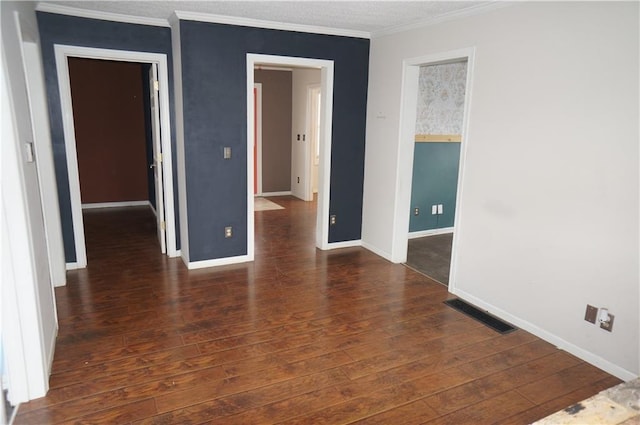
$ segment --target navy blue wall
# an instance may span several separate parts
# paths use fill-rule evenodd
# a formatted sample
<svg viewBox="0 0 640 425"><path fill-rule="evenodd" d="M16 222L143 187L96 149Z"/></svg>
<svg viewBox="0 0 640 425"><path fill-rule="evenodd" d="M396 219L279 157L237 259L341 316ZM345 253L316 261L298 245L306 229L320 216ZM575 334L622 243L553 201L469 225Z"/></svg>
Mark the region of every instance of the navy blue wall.
<svg viewBox="0 0 640 425"><path fill-rule="evenodd" d="M62 119L54 51L54 44L159 53L167 54L168 58L171 128L171 137L173 148L173 161L176 165L175 151L175 131L173 91L173 73L171 51L171 33L169 28L97 20L39 12L37 12L49 111L54 160L59 199L66 262L76 262L67 167ZM174 200L176 215L176 227L178 246L180 241L178 223L177 190L174 190ZM177 180L174 172L174 188L177 188Z"/></svg>
<svg viewBox="0 0 640 425"><path fill-rule="evenodd" d="M430 143L415 143L411 201L410 232L441 228L452 227L454 223L460 150L461 144L454 142ZM431 205L443 204L443 215L431 215ZM413 215L416 207L420 210L419 216Z"/></svg>
<svg viewBox="0 0 640 425"><path fill-rule="evenodd" d="M246 254L247 237L246 196L247 190L246 77L246 53L252 53L334 60L334 88L330 201L330 214L337 214L337 224L330 227L329 242L335 242L361 239L361 229L369 50L369 40L355 38L323 35L187 21L180 21L183 85L185 158L188 210L190 260L194 261L242 255ZM222 152L225 146L232 146L233 158L224 161ZM224 226L233 226L234 238L224 239Z"/></svg>

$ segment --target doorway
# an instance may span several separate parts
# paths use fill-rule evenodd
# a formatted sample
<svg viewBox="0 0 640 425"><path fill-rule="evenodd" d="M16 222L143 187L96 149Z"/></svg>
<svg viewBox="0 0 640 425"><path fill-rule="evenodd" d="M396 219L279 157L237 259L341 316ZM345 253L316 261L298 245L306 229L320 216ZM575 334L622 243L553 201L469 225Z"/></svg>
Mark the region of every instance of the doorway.
<svg viewBox="0 0 640 425"><path fill-rule="evenodd" d="M456 203L457 179L459 172L460 149L462 142L461 135L466 84L466 60L420 66L418 99L416 113L416 122L411 200L407 265L444 285L448 285L452 241Z"/></svg>
<svg viewBox="0 0 640 425"><path fill-rule="evenodd" d="M254 194L265 197L290 195L308 202L313 201L317 188L317 179L319 159L320 111L319 105L321 86L321 71L317 68L285 67L266 66L257 64L254 73L254 122L255 128L254 161Z"/></svg>
<svg viewBox="0 0 640 425"><path fill-rule="evenodd" d="M455 158L459 165L455 173L455 205L450 224L444 229L432 229L430 234L447 233L453 232L448 278L450 291L455 290L456 252L459 232L458 224L461 210L465 207L458 201L462 199L465 152L468 146L467 131L472 88L474 49L470 48L405 60L403 64L403 87L401 95L399 164L397 177L399 181L413 182L415 173L414 164L416 157L416 140L418 96L420 89L420 67L466 62L464 105L461 112L462 117L459 138L459 149ZM394 242L392 250L392 257L395 262L406 263L408 255L408 246L411 217L421 214L438 218L444 215L444 202L429 204L417 211L412 204L412 196L413 184L409 184L399 190L395 208L397 220L394 224ZM452 136L452 135L439 134L435 141L448 143L457 141L452 137L447 137L452 140L441 140L443 136ZM423 135L428 143L429 135Z"/></svg>
<svg viewBox="0 0 640 425"><path fill-rule="evenodd" d="M161 182L164 201L156 205L156 211L163 210L165 219L158 221L158 230L166 244L167 254L171 257L177 256L173 197L173 177L170 133L167 56L163 54L90 48L61 45L55 45L56 64L62 111L73 226L76 259L76 263L67 263L67 269L84 268L87 264L87 258L82 211L75 131L69 72L69 58L81 58L150 64L152 69L157 69L157 105L159 112L157 123L158 135L156 145L157 151L154 156L153 166L157 168L157 181Z"/></svg>
<svg viewBox="0 0 640 425"><path fill-rule="evenodd" d="M323 249L329 249L328 237L329 231L329 191L332 113L332 96L327 94L333 93L333 61L325 60L253 54L247 54L247 164L247 182L254 182L254 160L253 149L256 131L254 93L254 70L257 65L271 67L314 68L320 70L321 76L320 83L322 98L327 100L323 103L320 113L320 124L318 178L318 190L316 232L316 247ZM255 245L254 201L253 185L247 184L248 247L247 252L250 261L254 259ZM292 146L292 155L296 155L296 148L300 150L304 158L309 158L311 151L310 145L307 139L301 137L300 144ZM301 171L304 182L310 182L312 169L308 160ZM304 186L311 188L310 183Z"/></svg>

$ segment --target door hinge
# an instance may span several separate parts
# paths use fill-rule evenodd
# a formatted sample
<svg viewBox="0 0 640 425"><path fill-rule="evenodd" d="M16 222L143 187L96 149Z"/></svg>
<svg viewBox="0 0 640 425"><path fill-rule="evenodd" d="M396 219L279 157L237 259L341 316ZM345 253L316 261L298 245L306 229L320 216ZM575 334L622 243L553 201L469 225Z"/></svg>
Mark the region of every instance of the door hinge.
<svg viewBox="0 0 640 425"><path fill-rule="evenodd" d="M166 223L167 222L163 221L161 223L161 228L162 230L166 230Z"/></svg>
<svg viewBox="0 0 640 425"><path fill-rule="evenodd" d="M157 161L159 164L162 163L163 159L162 153L158 153L157 156Z"/></svg>
<svg viewBox="0 0 640 425"><path fill-rule="evenodd" d="M158 80L154 80L153 82L153 86L155 91L159 91L159 82Z"/></svg>

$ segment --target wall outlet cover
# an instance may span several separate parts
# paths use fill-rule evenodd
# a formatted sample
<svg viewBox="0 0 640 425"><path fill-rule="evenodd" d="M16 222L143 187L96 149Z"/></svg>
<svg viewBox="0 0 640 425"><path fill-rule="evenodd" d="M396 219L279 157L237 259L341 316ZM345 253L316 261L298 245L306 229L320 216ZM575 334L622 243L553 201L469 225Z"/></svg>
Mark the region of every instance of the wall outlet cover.
<svg viewBox="0 0 640 425"><path fill-rule="evenodd" d="M585 313L584 320L594 324L596 323L598 312L598 308L590 305L587 305Z"/></svg>
<svg viewBox="0 0 640 425"><path fill-rule="evenodd" d="M609 320L606 322L600 322L600 328L605 330L609 332L613 332L612 331L614 320L614 315L609 313L608 316L609 316Z"/></svg>

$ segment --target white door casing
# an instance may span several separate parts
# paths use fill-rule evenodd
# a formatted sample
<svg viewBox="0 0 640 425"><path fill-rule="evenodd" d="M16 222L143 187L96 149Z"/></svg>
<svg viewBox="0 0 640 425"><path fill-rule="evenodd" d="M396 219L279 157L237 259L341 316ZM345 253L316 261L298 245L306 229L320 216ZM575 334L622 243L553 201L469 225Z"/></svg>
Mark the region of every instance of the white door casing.
<svg viewBox="0 0 640 425"><path fill-rule="evenodd" d="M94 48L54 44L65 144L74 236L74 240L76 255L76 262L66 264L67 269L85 268L87 264L86 250L83 223L74 125L68 65L68 57L79 57L93 59L156 64L158 71L159 89L158 94L160 117L160 141L163 153L162 170L162 176L164 192L164 198L171 201L165 203L166 243L168 256L173 257L177 256L173 194L173 173L170 122L167 58L166 54Z"/></svg>
<svg viewBox="0 0 640 425"><path fill-rule="evenodd" d="M152 139L153 161L151 165L153 169L155 188L155 196L156 206L155 204L158 237L162 253L166 254L166 236L165 225L164 202L164 193L162 175L163 175L162 164L163 160L160 133L160 120L159 99L158 92L159 88L157 64L152 63L149 72L149 86L151 114L151 129Z"/></svg>
<svg viewBox="0 0 640 425"><path fill-rule="evenodd" d="M456 198L457 202L454 220L454 232L449 283L450 292L454 292L456 284L456 254L460 230L459 218L464 207L462 203L463 179L468 141L467 137L474 65L475 48L469 48L403 60L403 74L400 111L400 122L396 186L397 197L394 207L393 233L391 259L395 263L405 262L407 258L408 235L409 227L411 195L411 186L414 155L416 115L418 96L418 82L420 66L455 62L463 60L467 60L467 70L462 132L461 136L463 141L461 145Z"/></svg>
<svg viewBox="0 0 640 425"><path fill-rule="evenodd" d="M306 179L307 183L307 199L313 200L313 194L317 192L318 188L317 180L318 176L319 152L320 129L321 95L321 89L320 85L308 85L307 94L308 103L307 112L307 133L309 136L309 148L308 163L309 175Z"/></svg>
<svg viewBox="0 0 640 425"><path fill-rule="evenodd" d="M254 83L255 93L255 126L256 124L255 133L255 143L257 144L256 163L257 182L256 195L260 197L263 193L262 158L262 148L263 150L262 141L262 83Z"/></svg>
<svg viewBox="0 0 640 425"><path fill-rule="evenodd" d="M252 150L255 127L254 122L254 104L253 100L254 70L256 64L317 68L321 69L321 97L326 100L322 105L321 116L321 130L318 180L319 184L318 193L316 229L316 246L320 249L326 250L332 248L328 241L329 233L329 211L331 140L333 97L334 63L332 60L326 60L256 54L248 53L246 63L247 83L247 182L253 182L253 157ZM254 201L253 191L251 184L247 184L247 261L253 261L255 252Z"/></svg>

